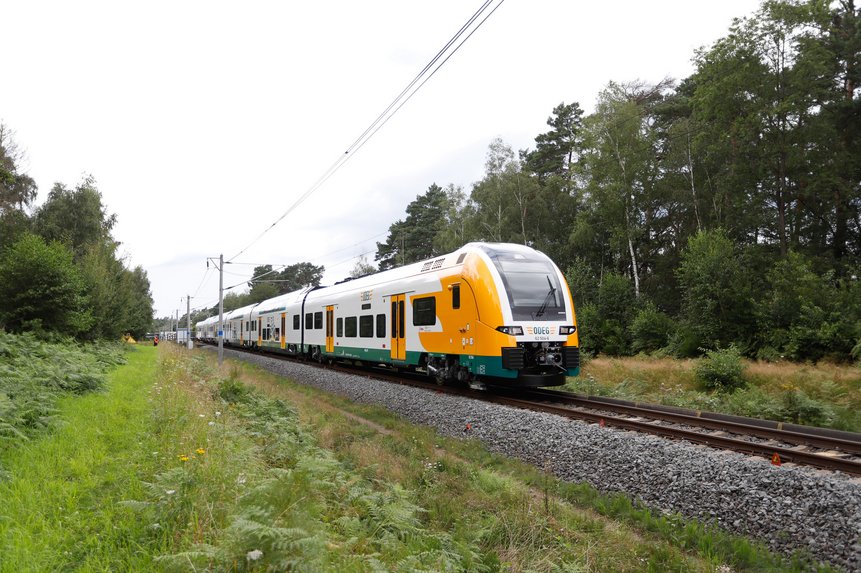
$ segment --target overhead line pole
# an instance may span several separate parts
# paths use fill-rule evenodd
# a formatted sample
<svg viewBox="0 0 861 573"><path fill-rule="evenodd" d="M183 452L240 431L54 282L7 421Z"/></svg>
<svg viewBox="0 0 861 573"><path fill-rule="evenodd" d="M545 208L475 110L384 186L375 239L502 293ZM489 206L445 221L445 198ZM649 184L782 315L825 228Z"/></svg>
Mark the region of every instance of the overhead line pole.
<svg viewBox="0 0 861 573"><path fill-rule="evenodd" d="M187 337L188 335L187 342L187 347L190 351L193 347L191 335L191 323L190 304L191 296L187 295Z"/></svg>
<svg viewBox="0 0 861 573"><path fill-rule="evenodd" d="M223 321L223 269L224 263L223 254L220 254L217 266L219 273L219 317L217 329L218 347L218 363L220 367L223 363L223 346L224 342ZM214 257L207 258L207 268L211 259L214 265Z"/></svg>

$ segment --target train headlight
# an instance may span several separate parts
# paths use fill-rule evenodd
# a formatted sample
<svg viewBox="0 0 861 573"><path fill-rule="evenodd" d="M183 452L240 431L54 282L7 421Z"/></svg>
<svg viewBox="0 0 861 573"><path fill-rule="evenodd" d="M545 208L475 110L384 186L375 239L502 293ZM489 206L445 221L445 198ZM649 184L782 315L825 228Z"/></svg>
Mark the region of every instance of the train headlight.
<svg viewBox="0 0 861 573"><path fill-rule="evenodd" d="M497 330L505 334L517 336L523 335L523 328L520 326L498 326Z"/></svg>
<svg viewBox="0 0 861 573"><path fill-rule="evenodd" d="M572 325L573 326L560 326L559 329L559 334L562 335L568 335L572 334L576 331L577 327Z"/></svg>

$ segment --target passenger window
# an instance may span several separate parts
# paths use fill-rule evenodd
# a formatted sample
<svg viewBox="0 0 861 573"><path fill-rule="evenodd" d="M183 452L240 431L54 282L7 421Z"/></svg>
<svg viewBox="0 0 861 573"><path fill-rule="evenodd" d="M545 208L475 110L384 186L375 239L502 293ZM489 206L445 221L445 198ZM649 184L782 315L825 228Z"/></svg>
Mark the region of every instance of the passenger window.
<svg viewBox="0 0 861 573"><path fill-rule="evenodd" d="M413 300L413 326L429 326L434 325L436 321L435 316L435 297L430 297L420 298Z"/></svg>
<svg viewBox="0 0 861 573"><path fill-rule="evenodd" d="M301 318L299 314L297 314L293 316L293 329L295 330L299 330L300 328L300 322Z"/></svg>
<svg viewBox="0 0 861 573"><path fill-rule="evenodd" d="M385 338L386 334L386 314L376 314L376 337L381 338Z"/></svg>
<svg viewBox="0 0 861 573"><path fill-rule="evenodd" d="M323 327L323 314L321 310L320 312L318 312L314 313L314 329L322 329Z"/></svg>
<svg viewBox="0 0 861 573"><path fill-rule="evenodd" d="M359 319L359 333L360 337L365 338L372 338L374 334L374 319L373 315L362 315Z"/></svg>
<svg viewBox="0 0 861 573"><path fill-rule="evenodd" d="M312 329L313 323L313 314L311 313L306 313L305 316L305 322L304 327L307 331L308 330Z"/></svg>
<svg viewBox="0 0 861 573"><path fill-rule="evenodd" d="M345 320L345 337L355 338L357 335L357 317L346 317Z"/></svg>
<svg viewBox="0 0 861 573"><path fill-rule="evenodd" d="M343 318L339 317L336 321L336 336L338 337L342 337L343 335Z"/></svg>

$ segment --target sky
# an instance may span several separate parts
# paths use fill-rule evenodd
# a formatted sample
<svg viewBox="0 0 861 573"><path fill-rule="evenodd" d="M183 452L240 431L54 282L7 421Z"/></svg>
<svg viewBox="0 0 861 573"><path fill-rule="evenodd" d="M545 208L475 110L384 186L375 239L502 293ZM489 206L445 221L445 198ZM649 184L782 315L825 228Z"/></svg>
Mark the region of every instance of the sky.
<svg viewBox="0 0 861 573"><path fill-rule="evenodd" d="M609 81L681 79L693 73L693 52L725 35L734 18L754 14L759 1L624 0L591 3L557 0L491 0L496 11L393 117L331 177L259 240L254 241L314 185L484 2L478 0L250 1L117 1L0 0L2 67L0 120L13 130L15 142L27 155L19 167L37 181L40 205L56 181L74 187L87 174L94 176L108 211L118 217L113 233L129 267L143 266L150 279L157 317L184 313L189 295L192 308L211 307L218 301L218 274L207 259L225 255L224 284L241 292L255 265L306 262L325 266L324 284L344 279L362 256L373 262L377 241L385 241L389 225L405 216L405 207L432 184L462 186L467 193L483 176L488 145L497 136L516 150L532 147L556 104L577 101L588 114Z"/></svg>

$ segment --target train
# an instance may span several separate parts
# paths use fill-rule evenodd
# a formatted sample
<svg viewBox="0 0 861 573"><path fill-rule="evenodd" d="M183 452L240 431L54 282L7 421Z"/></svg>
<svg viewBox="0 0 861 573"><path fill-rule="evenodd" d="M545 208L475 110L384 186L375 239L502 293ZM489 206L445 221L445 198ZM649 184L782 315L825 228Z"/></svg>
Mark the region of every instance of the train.
<svg viewBox="0 0 861 573"><path fill-rule="evenodd" d="M222 320L224 344L303 357L320 362L354 362L423 373L441 384L464 383L474 387L498 386L539 387L563 385L567 377L580 374L579 340L573 299L564 276L548 256L530 247L516 244L479 242L467 244L452 253L326 286L308 287L225 313ZM219 318L215 315L196 324L196 337L203 342L217 343Z"/></svg>

